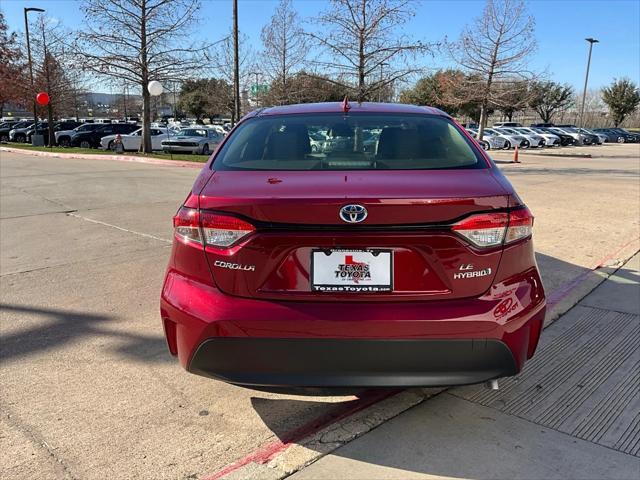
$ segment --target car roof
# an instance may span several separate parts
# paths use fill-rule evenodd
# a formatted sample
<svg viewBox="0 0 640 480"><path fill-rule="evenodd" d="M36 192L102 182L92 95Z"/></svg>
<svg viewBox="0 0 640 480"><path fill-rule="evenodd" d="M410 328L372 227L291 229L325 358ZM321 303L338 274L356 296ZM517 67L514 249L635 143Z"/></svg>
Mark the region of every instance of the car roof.
<svg viewBox="0 0 640 480"><path fill-rule="evenodd" d="M393 103L386 103L364 102L360 103L349 101L349 113L363 112L368 113L419 114L431 114L449 117L449 115L441 110L433 107ZM322 103L315 103L299 104L270 107L254 111L248 114L247 118L255 116L324 113L340 113L344 111L343 102L326 102Z"/></svg>

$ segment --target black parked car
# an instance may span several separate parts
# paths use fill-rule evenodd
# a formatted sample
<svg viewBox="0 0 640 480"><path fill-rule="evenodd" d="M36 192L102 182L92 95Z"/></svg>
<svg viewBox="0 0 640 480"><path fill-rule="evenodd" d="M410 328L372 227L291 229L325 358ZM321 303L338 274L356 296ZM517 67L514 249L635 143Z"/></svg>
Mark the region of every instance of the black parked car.
<svg viewBox="0 0 640 480"><path fill-rule="evenodd" d="M66 130L71 130L81 125L80 122L69 120L63 121L55 122L53 127L53 131L56 132ZM47 123L38 123L38 134L44 136L45 145L48 145L49 136L48 127ZM26 132L27 139L27 143L31 143L31 138L34 133L34 129L31 129Z"/></svg>
<svg viewBox="0 0 640 480"><path fill-rule="evenodd" d="M136 125L123 123L115 123L111 124L104 124L100 127L89 131L76 131L71 137L70 142L71 146L86 148L98 148L100 145L100 139L105 136L119 134L126 135L140 128Z"/></svg>
<svg viewBox="0 0 640 480"><path fill-rule="evenodd" d="M556 126L552 123L537 123L535 124L530 124L530 127L535 128L533 127L540 128L546 128Z"/></svg>
<svg viewBox="0 0 640 480"><path fill-rule="evenodd" d="M9 131L14 128L16 124L20 123L20 122L16 120L11 120L13 121L2 122L0 125L0 142L7 142L9 139Z"/></svg>
<svg viewBox="0 0 640 480"><path fill-rule="evenodd" d="M606 128L597 128L599 129L594 129L594 133L595 132L599 134L603 134L607 136L607 141L613 143L625 143L626 140L625 137L618 132L613 131L612 129Z"/></svg>
<svg viewBox="0 0 640 480"><path fill-rule="evenodd" d="M561 142L561 146L565 146L574 145L576 142L575 138L572 136L553 129L553 127L532 127L535 132L542 133L547 133L555 135L559 137Z"/></svg>

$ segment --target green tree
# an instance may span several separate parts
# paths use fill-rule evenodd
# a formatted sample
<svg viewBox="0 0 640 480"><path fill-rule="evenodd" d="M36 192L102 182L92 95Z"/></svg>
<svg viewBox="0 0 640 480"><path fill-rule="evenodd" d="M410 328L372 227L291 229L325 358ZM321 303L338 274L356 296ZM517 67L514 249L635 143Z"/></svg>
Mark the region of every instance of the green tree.
<svg viewBox="0 0 640 480"><path fill-rule="evenodd" d="M544 123L551 123L555 114L572 106L574 101L574 90L572 86L551 81L543 81L534 83L531 90L531 97L529 104L538 114Z"/></svg>
<svg viewBox="0 0 640 480"><path fill-rule="evenodd" d="M201 120L205 117L212 118L227 114L231 112L233 108L233 93L232 86L223 80L211 78L209 79L194 79L185 81L182 85L180 92L178 104L178 108L183 111L195 116L197 120Z"/></svg>
<svg viewBox="0 0 640 480"><path fill-rule="evenodd" d="M634 82L627 78L618 80L614 80L611 85L602 89L602 94L603 100L607 105L615 126L618 127L628 115L634 112L640 103L640 92Z"/></svg>

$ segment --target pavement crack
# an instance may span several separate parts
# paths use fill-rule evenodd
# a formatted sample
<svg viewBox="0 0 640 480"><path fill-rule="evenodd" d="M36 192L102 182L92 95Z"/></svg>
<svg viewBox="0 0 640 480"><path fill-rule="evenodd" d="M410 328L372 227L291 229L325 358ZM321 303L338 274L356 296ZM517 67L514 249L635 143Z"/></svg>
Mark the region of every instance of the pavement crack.
<svg viewBox="0 0 640 480"><path fill-rule="evenodd" d="M96 224L105 226L129 233L148 238L168 243L171 243L171 240L160 237L153 235L129 229L105 222L85 217L76 213L72 212L67 213L67 215L76 218Z"/></svg>
<svg viewBox="0 0 640 480"><path fill-rule="evenodd" d="M56 449L51 447L39 432L19 419L16 414L10 411L5 404L1 407L4 413L3 416L7 423L21 433L37 448L45 451L54 463L54 468L59 479L60 478L75 480L80 478L73 474L68 464L56 453Z"/></svg>

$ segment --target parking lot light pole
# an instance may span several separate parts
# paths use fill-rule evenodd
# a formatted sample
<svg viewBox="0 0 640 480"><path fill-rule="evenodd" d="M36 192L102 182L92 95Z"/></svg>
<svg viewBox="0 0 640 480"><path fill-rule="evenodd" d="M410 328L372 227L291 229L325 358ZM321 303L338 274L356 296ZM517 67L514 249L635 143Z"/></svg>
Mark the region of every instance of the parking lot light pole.
<svg viewBox="0 0 640 480"><path fill-rule="evenodd" d="M46 11L40 8L30 7L29 8L25 7L24 10L25 30L27 46L28 56L28 60L30 75L31 86L33 103L34 123L34 133L32 136L32 143L35 145L36 140L38 123L37 114L37 110L35 94L35 89L33 73L32 59L30 46L30 42L28 20L28 12L33 11L42 13Z"/></svg>
<svg viewBox="0 0 640 480"><path fill-rule="evenodd" d="M578 125L578 144L582 144L582 135L583 119L586 95L590 66L592 50L594 43L599 43L599 40L592 38L588 38L584 39L589 43L589 49L588 60L585 79L583 94L582 98L580 114Z"/></svg>

